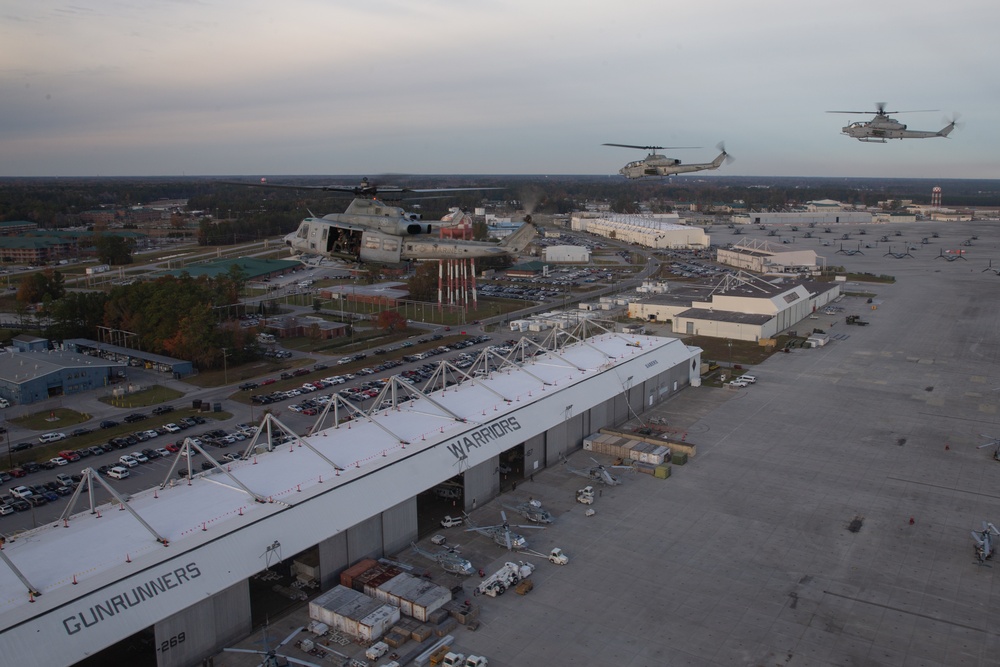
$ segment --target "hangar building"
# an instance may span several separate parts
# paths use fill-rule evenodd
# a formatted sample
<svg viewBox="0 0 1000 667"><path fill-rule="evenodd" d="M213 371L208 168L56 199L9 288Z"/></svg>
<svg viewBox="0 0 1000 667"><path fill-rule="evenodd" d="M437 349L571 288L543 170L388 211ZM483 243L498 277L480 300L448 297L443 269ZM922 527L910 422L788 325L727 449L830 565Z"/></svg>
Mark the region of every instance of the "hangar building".
<svg viewBox="0 0 1000 667"><path fill-rule="evenodd" d="M444 362L422 393L394 377L366 412L339 398L332 400L309 435L276 442L272 416L248 445L243 459L182 480L150 489L69 516L67 521L33 530L6 541L0 554L0 653L8 665L48 667L69 664L141 632L153 631L157 665L168 667L193 665L250 632L253 609L250 579L271 561L306 555L316 563L323 590L334 586L341 571L363 558L395 553L418 537L418 494L444 481L458 478L467 510L499 494L499 458L514 451L523 459L525 476L559 462L566 453L581 447L585 436L655 406L699 378L700 350L669 338L615 334L606 330L591 336L583 323L579 329L546 338L552 350L524 338L506 358L487 349L477 361L484 375L466 374ZM113 481L97 477L89 484L95 503L109 496ZM464 380L457 384L444 382L446 373Z"/></svg>
<svg viewBox="0 0 1000 667"><path fill-rule="evenodd" d="M773 337L779 332L795 324L841 295L841 284L836 282L791 281L781 280L769 282L742 272L736 276L727 276L705 299L688 301L680 300L669 294L652 296L629 304L629 317L652 321L671 321L673 333L697 335L752 341Z"/></svg>
<svg viewBox="0 0 1000 667"><path fill-rule="evenodd" d="M717 252L717 260L722 264L762 274L796 274L803 273L811 275L817 274L826 266L825 258L820 258L814 250L791 247L785 244L773 243L763 240L746 238L728 248L720 248Z"/></svg>
<svg viewBox="0 0 1000 667"><path fill-rule="evenodd" d="M680 217L675 214L653 216L605 213L607 214L575 214L571 219L571 228L576 231L582 231L628 243L655 249L667 249L708 248L711 244L710 239L703 229L677 223Z"/></svg>

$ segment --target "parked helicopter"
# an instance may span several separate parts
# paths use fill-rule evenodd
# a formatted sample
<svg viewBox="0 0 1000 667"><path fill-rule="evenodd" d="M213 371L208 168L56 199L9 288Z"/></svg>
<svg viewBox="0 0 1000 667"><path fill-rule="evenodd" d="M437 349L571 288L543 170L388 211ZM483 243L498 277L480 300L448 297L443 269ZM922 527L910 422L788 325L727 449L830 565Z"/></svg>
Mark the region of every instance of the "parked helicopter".
<svg viewBox="0 0 1000 667"><path fill-rule="evenodd" d="M466 516L466 521L471 527L465 530L469 532L474 531L489 537L498 545L510 550L524 551L528 548L527 540L520 534L511 531L505 512L501 511L501 516L504 523L496 525L479 527L474 525L470 518ZM514 526L518 528L537 529L545 529L541 526L519 525Z"/></svg>
<svg viewBox="0 0 1000 667"><path fill-rule="evenodd" d="M608 468L621 469L633 472L635 470L632 466L620 465L605 466L592 458L591 459L596 465L589 468L580 470L571 468L569 470L574 473L587 478L593 481L597 481L609 486L614 486L622 483L621 479L611 474Z"/></svg>
<svg viewBox="0 0 1000 667"><path fill-rule="evenodd" d="M538 232L529 216L525 216L525 223L518 231L504 239L501 244L441 238L434 234L442 227L455 225L457 209L440 221L423 221L418 214L387 204L376 197L381 193L395 195L486 190L495 188L411 188L393 185L373 185L364 177L358 186L338 185L322 185L318 186L271 184L262 179L261 183L239 183L259 187L318 190L351 194L356 197L343 213L304 218L296 231L283 237L293 254L315 254L364 262L398 263L410 260L433 260L466 259L512 255L524 249Z"/></svg>
<svg viewBox="0 0 1000 667"><path fill-rule="evenodd" d="M551 513L542 508L541 502L533 499L515 506L504 505L506 508L519 513L526 519L534 523L542 523L546 524L551 523L554 519Z"/></svg>
<svg viewBox="0 0 1000 667"><path fill-rule="evenodd" d="M437 552L433 552L423 549L411 542L411 547L414 552L436 562L439 565L446 571L451 573L469 576L475 573L475 570L470 562L453 549L449 549Z"/></svg>
<svg viewBox="0 0 1000 667"><path fill-rule="evenodd" d="M244 649L229 647L222 649L226 652L257 654L262 657L258 667L288 667L289 664L299 665L303 667L320 667L315 663L309 662L277 653L277 650L281 648L295 637L304 628L300 627L296 628L291 634L278 644L276 648L270 648L267 630L267 624L264 625L263 632L263 642L265 649L263 650Z"/></svg>
<svg viewBox="0 0 1000 667"><path fill-rule="evenodd" d="M885 102L878 102L875 111L827 111L831 113L862 114L874 113L876 115L869 121L863 121L854 122L842 128L842 133L863 142L872 143L887 143L887 139L947 137L955 128L957 120L953 120L939 131L924 131L908 130L907 126L890 117L889 114L923 112L928 112L933 110L885 112Z"/></svg>
<svg viewBox="0 0 1000 667"><path fill-rule="evenodd" d="M983 437L990 438L990 440L982 445L977 446L977 449L980 449L988 447L996 447L993 456L994 460L1000 461L1000 438L990 436L986 434L979 434Z"/></svg>
<svg viewBox="0 0 1000 667"><path fill-rule="evenodd" d="M972 531L971 534L976 544L974 548L979 563L982 564L994 554L995 549L993 537L1000 536L1000 531L991 523L984 520L982 523L982 531Z"/></svg>
<svg viewBox="0 0 1000 667"><path fill-rule="evenodd" d="M714 170L720 167L724 161L729 163L732 159L726 151L723 143L718 144L717 148L721 151L720 155L709 163L683 165L680 160L655 153L658 150L692 149L697 147L678 147L644 146L609 143L605 143L604 146L624 147L652 151L642 160L630 162L619 170L620 174L630 179L658 176L664 176L706 170Z"/></svg>

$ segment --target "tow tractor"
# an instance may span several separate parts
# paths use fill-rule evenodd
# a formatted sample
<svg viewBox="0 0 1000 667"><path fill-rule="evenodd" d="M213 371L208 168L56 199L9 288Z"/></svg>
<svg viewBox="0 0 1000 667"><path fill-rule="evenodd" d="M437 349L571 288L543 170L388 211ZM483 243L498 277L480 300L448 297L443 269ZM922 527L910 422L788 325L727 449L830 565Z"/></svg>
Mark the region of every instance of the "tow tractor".
<svg viewBox="0 0 1000 667"><path fill-rule="evenodd" d="M549 562L559 565L563 565L568 564L569 560L568 556L566 556L560 548L556 547L550 551L548 558Z"/></svg>

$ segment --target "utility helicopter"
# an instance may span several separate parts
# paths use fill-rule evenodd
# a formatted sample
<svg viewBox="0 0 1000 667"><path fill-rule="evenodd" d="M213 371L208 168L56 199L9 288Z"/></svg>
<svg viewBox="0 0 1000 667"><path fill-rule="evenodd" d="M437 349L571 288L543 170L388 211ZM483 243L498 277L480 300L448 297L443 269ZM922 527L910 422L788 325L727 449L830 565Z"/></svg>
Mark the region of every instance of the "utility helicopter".
<svg viewBox="0 0 1000 667"><path fill-rule="evenodd" d="M707 170L714 170L718 168L725 162L729 162L733 159L726 151L723 143L718 144L717 148L722 152L710 163L691 164L683 165L680 159L669 158L654 151L663 150L694 149L698 147L671 147L630 145L614 143L605 143L604 146L609 146L629 148L651 151L644 159L630 162L620 169L619 173L629 179L637 179L647 177L663 176Z"/></svg>
<svg viewBox="0 0 1000 667"><path fill-rule="evenodd" d="M541 502L537 500L531 499L529 501L513 506L504 505L505 508L519 513L526 519L534 523L541 523L546 524L551 523L554 519L551 513L542 508Z"/></svg>
<svg viewBox="0 0 1000 667"><path fill-rule="evenodd" d="M528 544L526 539L518 533L511 531L505 512L501 511L502 524L491 526L475 526L469 517L465 517L467 523L471 526L465 532L477 532L491 538L499 546L504 547L508 550L524 551L528 549ZM514 527L525 529L544 529L544 526L516 525Z"/></svg>
<svg viewBox="0 0 1000 667"><path fill-rule="evenodd" d="M429 559L434 561L443 568L446 572L468 576L474 574L475 570L470 561L462 557L454 548L450 548L443 551L433 552L423 549L411 542L411 547L414 552Z"/></svg>
<svg viewBox="0 0 1000 667"><path fill-rule="evenodd" d="M587 478L592 481L597 481L608 486L614 486L622 483L621 479L611 474L608 468L625 470L633 473L636 469L632 466L620 465L605 466L592 458L591 459L596 465L582 470L578 469L569 468L570 472Z"/></svg>
<svg viewBox="0 0 1000 667"><path fill-rule="evenodd" d="M467 259L513 255L523 250L538 232L530 217L526 215L524 225L500 244L443 238L437 235L439 228L456 225L462 218L460 209L454 209L441 221L423 221L420 215L386 203L378 198L380 193L395 196L411 193L422 194L487 190L496 188L411 188L394 185L376 185L363 178L358 185L316 185L272 184L263 179L258 183L235 183L255 187L313 190L347 194L355 197L344 213L304 218L296 231L283 237L292 254L319 255L363 262L398 263L410 260L434 260Z"/></svg>
<svg viewBox="0 0 1000 667"><path fill-rule="evenodd" d="M953 120L939 131L920 131L907 129L907 125L903 124L892 118L888 114L926 112L935 110L901 111L885 112L885 102L878 102L876 106L876 111L828 111L827 113L862 114L874 113L872 120L853 122L842 128L842 133L863 142L870 143L887 143L887 139L947 137L955 128L957 120Z"/></svg>
<svg viewBox="0 0 1000 667"><path fill-rule="evenodd" d="M972 531L971 534L976 543L975 552L979 564L984 564L986 560L991 558L995 550L994 537L1000 536L1000 531L991 523L984 520L982 523L982 531Z"/></svg>

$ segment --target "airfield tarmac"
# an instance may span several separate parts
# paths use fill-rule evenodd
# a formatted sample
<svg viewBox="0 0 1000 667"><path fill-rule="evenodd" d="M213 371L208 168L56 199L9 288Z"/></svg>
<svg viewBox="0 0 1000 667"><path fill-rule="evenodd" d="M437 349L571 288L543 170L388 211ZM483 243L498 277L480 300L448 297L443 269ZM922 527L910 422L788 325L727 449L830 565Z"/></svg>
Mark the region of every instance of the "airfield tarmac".
<svg viewBox="0 0 1000 667"><path fill-rule="evenodd" d="M823 328L835 338L825 347L775 355L752 370L759 382L744 390L689 388L642 417L663 417L697 446L697 456L665 480L631 474L621 486L603 488L588 518L572 493L587 482L560 465L542 472L472 513L479 524L488 524L502 506L535 497L557 518L545 531L523 531L534 549L561 546L572 561L564 568L538 560L534 590L526 596L476 597L482 623L477 631L454 630L456 650L488 656L491 667L571 665L661 666L996 665L1000 659L1000 583L993 567L976 565L970 532L986 520L1000 522L1000 468L979 433L1000 437L1000 277L984 270L990 260L1000 269L1000 247L990 230L999 223L910 223L904 227L867 225L867 234L842 243L849 249L903 227L904 239L891 238L894 252L907 240L914 258L883 257L890 243L880 243L853 257L835 253L841 242L820 246L849 228L808 240L829 262L856 271L895 275L896 284L849 283L842 313L796 324L796 329ZM454 529L442 530L476 566L493 572L508 557L484 537ZM272 636L279 639L309 620L305 607L272 625ZM940 249L956 249L973 234L980 236L961 261L936 259ZM257 664L246 656L216 655L215 666ZM861 328L844 324L844 314L857 314L872 324ZM588 451L570 456L571 467L590 466ZM437 572L434 579L447 586L463 582ZM468 599L479 578L464 579ZM259 649L258 635L240 645ZM319 662L288 647L286 654ZM716 226L712 242L725 241ZM922 246L921 237L941 234Z"/></svg>

